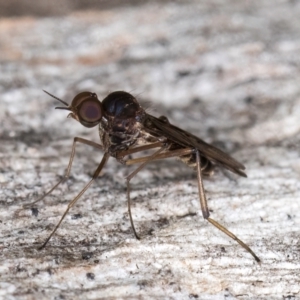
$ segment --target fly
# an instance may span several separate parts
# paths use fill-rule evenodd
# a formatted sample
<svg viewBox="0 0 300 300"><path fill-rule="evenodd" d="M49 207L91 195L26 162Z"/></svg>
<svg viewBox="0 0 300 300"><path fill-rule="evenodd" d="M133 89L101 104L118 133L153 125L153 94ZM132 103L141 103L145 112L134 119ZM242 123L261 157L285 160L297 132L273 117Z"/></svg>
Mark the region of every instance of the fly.
<svg viewBox="0 0 300 300"><path fill-rule="evenodd" d="M101 102L95 93L89 92L82 92L77 94L70 105L62 100L45 91L50 96L61 102L64 106L55 108L71 111L68 116L76 120L84 126L90 128L98 125L101 144L79 137L75 137L73 143L68 166L63 178L38 200L25 206L30 207L47 196L69 177L77 143L89 145L104 152L103 157L90 181L70 203L59 221L51 233L39 249L44 248L58 228L69 211L98 176L110 157L114 158L121 163L127 165L140 164L137 168L126 177L127 187L127 200L130 223L136 238L140 239L135 228L131 211L130 184L131 179L149 163L161 159L176 157L196 170L200 204L203 217L206 220L238 243L253 256L256 261L260 262L258 256L239 238L218 222L211 218L203 185L203 175L210 175L215 165L219 165L240 176L247 177L244 172L245 166L217 148L205 142L194 135L171 124L165 116L155 117L147 113L140 105L135 97L125 91L116 91L111 93ZM150 155L132 159L129 155L151 149L155 152Z"/></svg>

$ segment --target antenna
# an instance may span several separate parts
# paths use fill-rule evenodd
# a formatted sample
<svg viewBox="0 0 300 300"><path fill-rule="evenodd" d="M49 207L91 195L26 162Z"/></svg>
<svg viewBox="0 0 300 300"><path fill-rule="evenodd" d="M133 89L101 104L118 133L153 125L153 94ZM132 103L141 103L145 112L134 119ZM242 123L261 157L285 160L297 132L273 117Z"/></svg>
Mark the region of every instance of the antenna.
<svg viewBox="0 0 300 300"><path fill-rule="evenodd" d="M43 90L44 92L53 98L59 101L66 106L68 107L57 107L54 109L61 109L70 110L69 105L69 104L55 96L48 92L44 90Z"/></svg>

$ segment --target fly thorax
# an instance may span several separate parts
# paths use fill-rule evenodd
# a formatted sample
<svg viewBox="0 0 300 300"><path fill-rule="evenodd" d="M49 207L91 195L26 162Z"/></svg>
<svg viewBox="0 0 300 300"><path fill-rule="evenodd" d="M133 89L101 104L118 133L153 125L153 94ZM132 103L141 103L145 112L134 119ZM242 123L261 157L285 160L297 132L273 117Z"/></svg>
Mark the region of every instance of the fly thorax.
<svg viewBox="0 0 300 300"><path fill-rule="evenodd" d="M110 152L112 156L118 151L127 149L136 143L140 128L140 120L144 114L144 111L138 103L136 99L130 94L122 91L118 91L110 94L103 100L102 104L104 112L104 117L100 127L100 137L106 150Z"/></svg>
<svg viewBox="0 0 300 300"><path fill-rule="evenodd" d="M138 121L137 123L135 119L125 119L127 120L115 118L111 123L111 127L109 131L109 138L111 146L111 148L119 150L124 150L135 144L138 136L139 134L139 126Z"/></svg>

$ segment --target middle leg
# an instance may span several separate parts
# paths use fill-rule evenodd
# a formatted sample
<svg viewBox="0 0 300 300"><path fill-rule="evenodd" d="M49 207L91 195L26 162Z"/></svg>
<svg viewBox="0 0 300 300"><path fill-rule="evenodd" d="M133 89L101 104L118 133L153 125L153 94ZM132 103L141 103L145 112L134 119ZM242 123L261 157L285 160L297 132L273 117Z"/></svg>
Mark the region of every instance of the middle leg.
<svg viewBox="0 0 300 300"><path fill-rule="evenodd" d="M126 179L127 185L127 195L128 211L132 228L135 236L137 239L141 239L140 238L136 231L133 221L131 210L130 186L130 182L133 177L146 166L147 163L160 159L175 157L177 157L183 155L191 154L194 150L188 148L170 151L165 151L167 152L162 153L166 148L167 147L163 146L161 148L151 155L149 156L132 159L125 161L125 164L128 165L134 164L141 163L141 164L138 168L128 175Z"/></svg>

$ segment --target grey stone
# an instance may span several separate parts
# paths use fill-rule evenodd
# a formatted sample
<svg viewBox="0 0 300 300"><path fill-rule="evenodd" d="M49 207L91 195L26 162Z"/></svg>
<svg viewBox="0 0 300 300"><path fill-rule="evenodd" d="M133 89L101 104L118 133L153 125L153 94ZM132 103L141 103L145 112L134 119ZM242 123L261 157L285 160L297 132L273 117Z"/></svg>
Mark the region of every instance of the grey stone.
<svg viewBox="0 0 300 300"><path fill-rule="evenodd" d="M0 297L7 299L285 299L299 298L300 166L299 151L300 133L300 1L252 1L207 1L149 2L140 5L116 6L98 10L73 11L65 16L0 18L0 231ZM53 109L59 103L42 92L43 88L68 102L80 91L91 90L103 99L110 91L123 90L131 92L154 115L166 115L171 122L218 146L246 165L248 178L241 178L217 168L214 176L204 182L212 217L227 227L251 247L262 260L260 265L241 247L204 220L201 214L195 172L176 160L171 159L151 164L136 176L132 184L133 216L142 240L136 240L131 229L127 211L125 177L133 168L124 167L111 159L100 177L75 205L45 249L37 250L62 215L68 203L87 184L103 153L82 145L78 146L71 174L71 178L33 209L22 209L23 204L34 201L61 178L68 163L73 137L79 136L99 142L97 129L87 130L71 119L66 119L67 113ZM92 253L88 260L84 253Z"/></svg>

